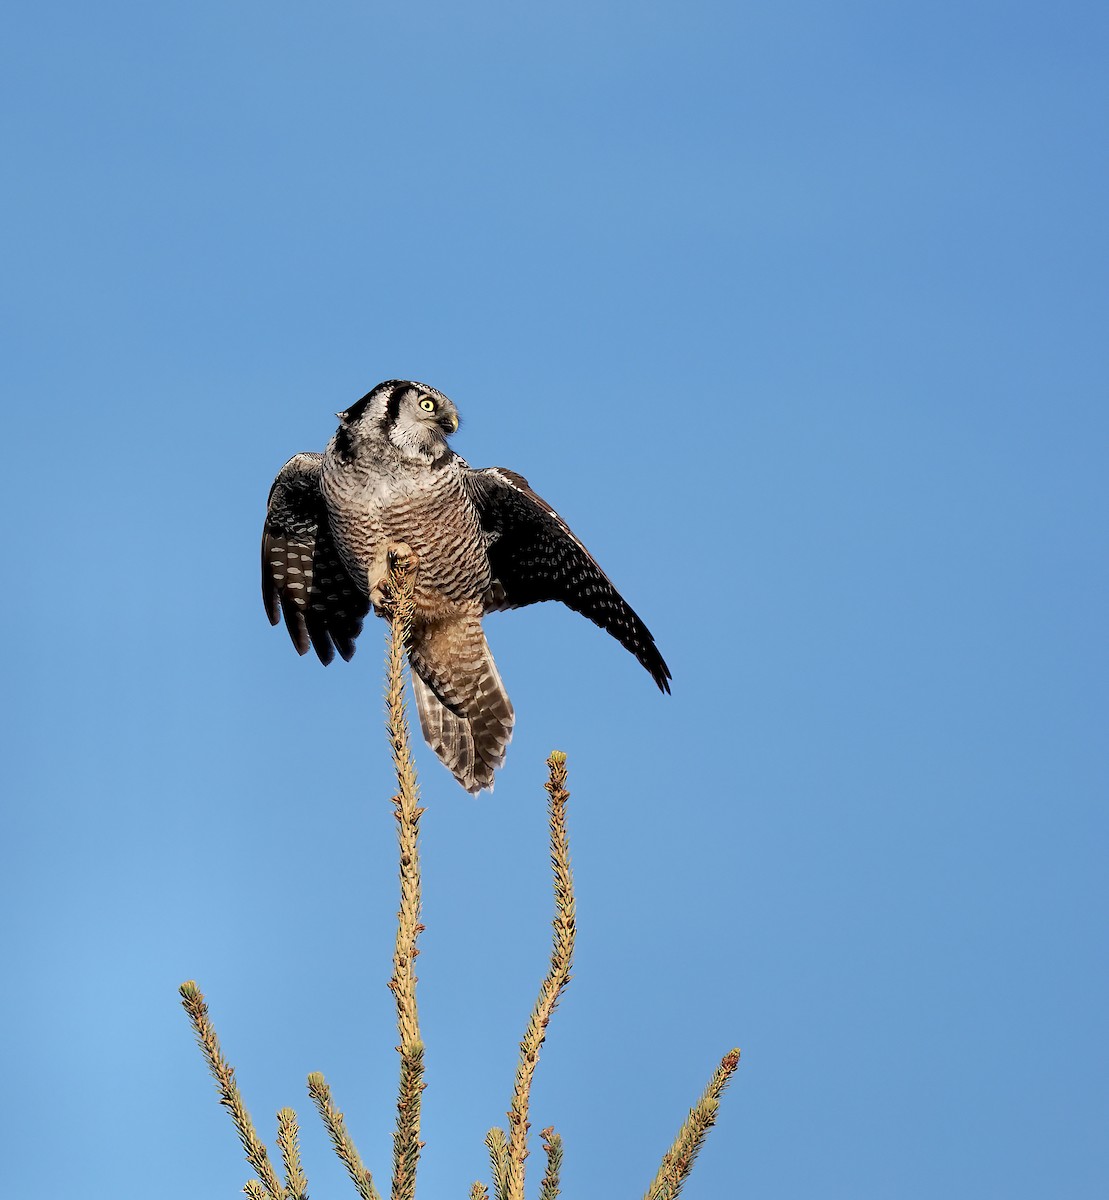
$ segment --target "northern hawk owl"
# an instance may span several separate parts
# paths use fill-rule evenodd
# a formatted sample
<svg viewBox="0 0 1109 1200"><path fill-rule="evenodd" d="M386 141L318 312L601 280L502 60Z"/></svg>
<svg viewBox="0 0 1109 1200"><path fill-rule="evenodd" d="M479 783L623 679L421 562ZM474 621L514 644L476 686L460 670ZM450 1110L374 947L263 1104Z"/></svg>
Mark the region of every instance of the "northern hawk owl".
<svg viewBox="0 0 1109 1200"><path fill-rule="evenodd" d="M446 444L460 423L454 403L442 393L420 382L384 381L338 416L341 423L323 453L298 453L281 469L270 491L262 541L262 593L271 625L283 618L300 655L312 647L325 666L337 653L348 661L370 606L382 613L390 544L406 544L418 557L409 659L418 714L426 741L469 793L491 788L512 733L515 715L481 628L484 613L558 599L611 634L637 658L665 693L671 676L651 634L567 525L520 475L500 467L473 469Z"/></svg>

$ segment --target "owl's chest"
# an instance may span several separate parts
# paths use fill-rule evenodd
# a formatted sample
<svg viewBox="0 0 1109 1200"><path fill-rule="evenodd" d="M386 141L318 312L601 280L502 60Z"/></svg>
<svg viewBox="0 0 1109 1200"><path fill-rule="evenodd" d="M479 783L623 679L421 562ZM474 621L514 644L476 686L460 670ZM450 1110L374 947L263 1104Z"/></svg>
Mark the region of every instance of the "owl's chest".
<svg viewBox="0 0 1109 1200"><path fill-rule="evenodd" d="M338 485L326 490L332 527L342 556L363 569L381 558L390 543L406 543L419 557L417 591L428 589L456 601L479 596L488 585L489 569L484 537L475 510L463 491L461 481L446 472L428 472L418 476L367 472L358 477L335 481Z"/></svg>

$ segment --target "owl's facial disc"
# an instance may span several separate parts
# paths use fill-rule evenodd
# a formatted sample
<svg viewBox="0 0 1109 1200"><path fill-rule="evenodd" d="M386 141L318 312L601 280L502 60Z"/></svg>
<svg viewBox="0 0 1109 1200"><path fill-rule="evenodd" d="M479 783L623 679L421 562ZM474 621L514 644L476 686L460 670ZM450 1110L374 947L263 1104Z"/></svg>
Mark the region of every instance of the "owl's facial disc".
<svg viewBox="0 0 1109 1200"><path fill-rule="evenodd" d="M459 426L458 414L452 402L439 392L418 395L417 406L420 417L429 424L434 424L445 438L456 432Z"/></svg>

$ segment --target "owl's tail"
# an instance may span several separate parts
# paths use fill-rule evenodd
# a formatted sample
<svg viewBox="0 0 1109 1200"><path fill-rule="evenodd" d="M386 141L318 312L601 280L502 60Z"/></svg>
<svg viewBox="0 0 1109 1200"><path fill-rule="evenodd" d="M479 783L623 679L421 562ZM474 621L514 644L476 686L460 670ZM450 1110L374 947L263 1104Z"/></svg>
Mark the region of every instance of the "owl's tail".
<svg viewBox="0 0 1109 1200"><path fill-rule="evenodd" d="M465 790L472 794L493 789L495 770L503 765L514 724L514 711L484 637L480 635L480 646L474 646L475 656L461 672L456 663L449 683L433 668L426 655L414 647L410 653L413 688L423 736L428 744Z"/></svg>

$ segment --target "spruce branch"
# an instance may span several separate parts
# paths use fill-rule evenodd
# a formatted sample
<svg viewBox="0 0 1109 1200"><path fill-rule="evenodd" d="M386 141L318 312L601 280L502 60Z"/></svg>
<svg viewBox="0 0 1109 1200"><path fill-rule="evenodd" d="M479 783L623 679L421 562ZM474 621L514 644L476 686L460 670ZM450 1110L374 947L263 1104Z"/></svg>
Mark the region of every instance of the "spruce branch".
<svg viewBox="0 0 1109 1200"><path fill-rule="evenodd" d="M400 905L392 975L389 985L396 1001L400 1064L391 1200L414 1200L417 1166L421 1148L420 1125L424 1046L420 1035L414 963L419 951L415 943L421 930L421 884L418 840L421 809L405 704L403 667L411 629L414 590L418 560L405 545L390 546L388 590L391 613L391 626L387 662L387 727L398 785L394 803L400 855Z"/></svg>
<svg viewBox="0 0 1109 1200"><path fill-rule="evenodd" d="M308 1200L307 1181L301 1163L299 1143L299 1130L295 1110L286 1107L279 1110L277 1115L278 1125L277 1141L281 1152L285 1175L285 1186L289 1194L289 1200Z"/></svg>
<svg viewBox="0 0 1109 1200"><path fill-rule="evenodd" d="M550 848L556 911L552 924L553 940L550 968L541 988L522 1040L511 1106L507 1115L509 1122L507 1200L524 1200L525 1160L527 1156L528 1112L531 1087L549 1021L570 978L576 928L576 913L566 820L569 793L566 788L566 754L555 750L547 760L549 778L545 786L549 799Z"/></svg>
<svg viewBox="0 0 1109 1200"><path fill-rule="evenodd" d="M562 1169L562 1139L550 1125L539 1134L542 1139L542 1151L547 1155L547 1168L542 1177L542 1182L539 1187L539 1200L558 1200L558 1176Z"/></svg>
<svg viewBox="0 0 1109 1200"><path fill-rule="evenodd" d="M643 1200L676 1200L707 1134L714 1123L722 1093L740 1061L740 1050L734 1049L725 1055L704 1093L689 1114L670 1149L663 1158L661 1165Z"/></svg>
<svg viewBox="0 0 1109 1200"><path fill-rule="evenodd" d="M256 1172L270 1200L288 1200L285 1190L279 1182L273 1169L264 1143L259 1139L236 1082L234 1070L223 1056L203 995L195 982L190 980L182 984L179 989L183 1006L191 1022L196 1038L220 1093L220 1102L230 1113L249 1163Z"/></svg>
<svg viewBox="0 0 1109 1200"><path fill-rule="evenodd" d="M389 987L396 1003L400 1064L391 1200L415 1200L416 1173L421 1150L420 1129L425 1050L420 1033L415 965L422 926L419 827L422 814L404 693L404 665L411 634L418 560L406 545L391 544L382 611L391 618L387 662L386 725L398 787L392 800L397 827L400 895L397 930ZM522 1038L506 1130L494 1128L487 1135L495 1200L524 1200L531 1089L549 1022L571 977L576 931L576 906L567 827L566 754L554 750L547 760L550 851L555 902L550 963ZM257 1173L242 1189L251 1200L308 1200L307 1183L301 1163L296 1113L288 1107L278 1111L278 1141L286 1178L282 1187L245 1107L232 1068L222 1054L202 993L190 980L178 990L220 1094L220 1103L230 1112L248 1161ZM644 1200L676 1200L718 1110L721 1096L740 1059L738 1049L727 1053L667 1152ZM362 1200L381 1200L321 1073L308 1075L308 1091ZM546 1166L538 1200L558 1200L564 1144L550 1126L541 1132ZM489 1188L477 1181L470 1187L470 1200L489 1200Z"/></svg>
<svg viewBox="0 0 1109 1200"><path fill-rule="evenodd" d="M334 1107L329 1086L321 1072L313 1072L308 1077L308 1089L330 1137L337 1155L346 1168L361 1200L381 1200L373 1182L371 1174L364 1165L356 1147L346 1128L344 1114Z"/></svg>
<svg viewBox="0 0 1109 1200"><path fill-rule="evenodd" d="M508 1178L508 1150L506 1136L502 1129L494 1127L487 1133L485 1142L490 1154L491 1173L494 1187L494 1200L507 1200Z"/></svg>
<svg viewBox="0 0 1109 1200"><path fill-rule="evenodd" d="M540 1190L539 1200L556 1200L560 1193L560 1174L563 1152L561 1137L550 1126L541 1131L542 1145L547 1158L547 1164Z"/></svg>

